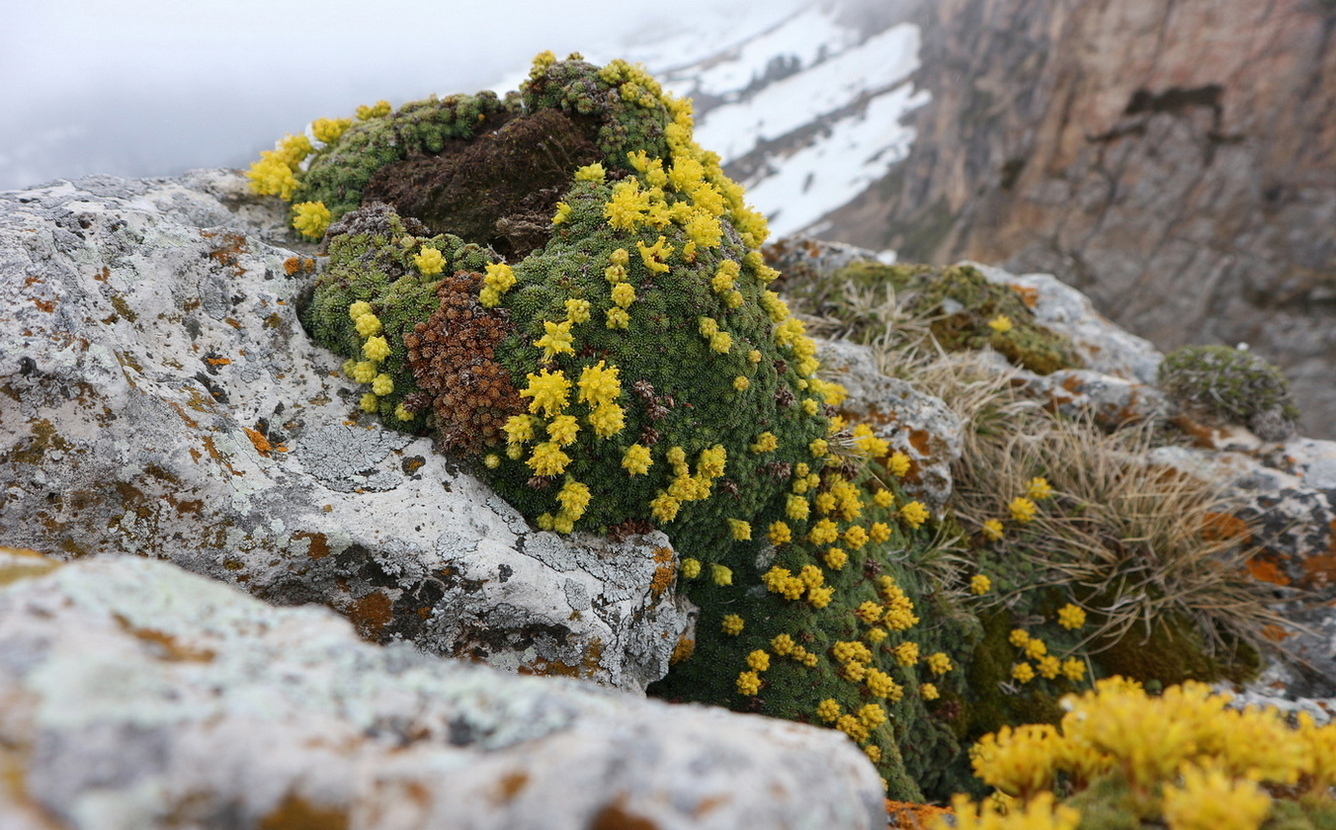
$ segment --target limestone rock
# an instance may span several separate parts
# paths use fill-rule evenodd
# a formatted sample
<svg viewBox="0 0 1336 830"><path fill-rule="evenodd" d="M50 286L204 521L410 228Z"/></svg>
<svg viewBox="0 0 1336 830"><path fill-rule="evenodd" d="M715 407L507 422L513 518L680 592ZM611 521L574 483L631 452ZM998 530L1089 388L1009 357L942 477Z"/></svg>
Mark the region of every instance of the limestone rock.
<svg viewBox="0 0 1336 830"><path fill-rule="evenodd" d="M7 495L0 507L1 542L73 557L112 552L168 559L279 604L325 603L349 617L363 636L375 641L409 640L434 653L469 657L524 671L570 674L641 691L666 672L669 655L688 622L688 610L673 600L675 556L662 533L615 541L539 533L480 482L433 449L429 440L387 430L358 411L354 384L338 375L339 359L309 343L295 308L315 263L281 234L283 212L245 191L245 179L235 172L212 171L176 179L126 180L98 176L0 195L0 484Z"/></svg>
<svg viewBox="0 0 1336 830"><path fill-rule="evenodd" d="M942 400L917 390L908 382L882 375L870 349L847 341L818 341L823 376L843 384L850 396L840 408L853 419L871 425L878 436L911 459L910 471L899 481L908 495L921 501L939 513L952 492L951 465L960 458L962 450L961 424L958 418Z"/></svg>
<svg viewBox="0 0 1336 830"><path fill-rule="evenodd" d="M350 626L323 607L277 608L166 563L130 557L99 557L62 565L7 550L0 552L0 749L7 785L0 788L0 825L17 828L65 827L134 830L175 827L486 828L561 830L592 827L683 828L884 828L880 779L859 748L837 731L695 706L674 706L559 678L523 678L459 661L439 660L403 644L379 647L358 640Z"/></svg>

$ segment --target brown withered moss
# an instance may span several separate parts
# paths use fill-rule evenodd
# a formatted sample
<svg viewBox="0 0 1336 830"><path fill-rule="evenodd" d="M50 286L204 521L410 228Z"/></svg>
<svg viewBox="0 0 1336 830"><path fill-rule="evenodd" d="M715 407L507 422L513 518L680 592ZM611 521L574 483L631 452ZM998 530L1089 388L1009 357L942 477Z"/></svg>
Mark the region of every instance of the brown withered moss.
<svg viewBox="0 0 1336 830"><path fill-rule="evenodd" d="M503 426L509 417L523 411L523 402L511 382L509 373L495 360L495 348L512 330L503 311L484 309L476 298L483 277L475 273L461 272L443 280L436 291L442 303L426 322L418 323L405 338L411 369L420 387L430 396L440 443L448 450L474 455L501 442ZM421 400L405 403L409 409L423 409Z"/></svg>

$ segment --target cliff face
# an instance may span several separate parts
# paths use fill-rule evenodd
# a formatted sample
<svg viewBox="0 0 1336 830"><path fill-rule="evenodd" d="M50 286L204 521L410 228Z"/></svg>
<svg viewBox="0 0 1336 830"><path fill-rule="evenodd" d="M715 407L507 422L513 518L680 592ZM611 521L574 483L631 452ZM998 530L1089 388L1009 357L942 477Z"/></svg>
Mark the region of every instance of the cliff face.
<svg viewBox="0 0 1336 830"><path fill-rule="evenodd" d="M939 0L919 11L924 33L918 84L931 92L932 102L909 117L919 134L908 159L879 185L831 216L834 237L873 248L895 247L904 259L944 262L964 257L1007 264L1011 269L1050 271L1085 291L1115 320L1167 350L1189 343L1244 342L1283 368L1293 383L1309 434L1336 436L1336 114L1336 4L1328 0L1222 0L1188 3L1154 0Z"/></svg>

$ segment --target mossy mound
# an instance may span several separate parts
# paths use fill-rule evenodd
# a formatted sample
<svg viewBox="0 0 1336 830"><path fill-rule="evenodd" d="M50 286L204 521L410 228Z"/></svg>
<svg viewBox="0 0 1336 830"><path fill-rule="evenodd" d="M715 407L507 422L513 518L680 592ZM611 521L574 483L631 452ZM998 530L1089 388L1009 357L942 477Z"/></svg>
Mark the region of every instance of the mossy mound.
<svg viewBox="0 0 1336 830"><path fill-rule="evenodd" d="M819 378L815 345L770 285L777 276L758 251L766 226L720 169L717 157L693 143L689 105L664 94L644 71L617 61L604 68L541 57L523 91L507 100L459 97L386 111L331 138L305 171L284 162L264 175L297 177L294 199L333 194L336 219L326 234L328 258L303 317L315 339L349 359L343 370L365 387L360 406L394 428L435 433L442 447L464 461L542 530L624 534L662 528L682 557L680 589L703 609L693 657L685 644L663 694L806 721L831 723L857 741L881 768L894 797L920 799L919 779L946 792L944 771L961 757L952 725L927 709L933 698L960 697L958 663L970 653L972 616L947 610L942 586L906 564L933 546L919 528L930 517L921 503L904 501L889 470L908 468L868 426L849 425L833 414L844 390ZM402 122L439 127L388 161L382 146ZM917 607L943 617L911 639ZM751 621L740 637L724 633L725 618ZM338 184L335 160L350 176ZM345 156L360 146L367 159Z"/></svg>
<svg viewBox="0 0 1336 830"><path fill-rule="evenodd" d="M1166 355L1160 367L1158 380L1161 388L1171 399L1194 415L1218 422L1244 425L1266 440L1282 440L1292 434L1300 414L1293 401L1286 379L1278 368L1251 352L1222 345L1184 347Z"/></svg>

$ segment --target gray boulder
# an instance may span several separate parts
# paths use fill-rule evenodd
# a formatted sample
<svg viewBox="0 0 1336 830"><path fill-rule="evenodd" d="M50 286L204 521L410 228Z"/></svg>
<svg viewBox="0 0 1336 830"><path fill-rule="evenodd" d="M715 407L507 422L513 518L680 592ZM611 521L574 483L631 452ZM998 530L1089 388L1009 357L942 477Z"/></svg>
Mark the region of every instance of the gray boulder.
<svg viewBox="0 0 1336 830"><path fill-rule="evenodd" d="M278 604L323 603L347 616L363 636L378 643L406 639L435 654L469 657L515 670L574 675L637 691L665 674L671 652L689 623L689 608L674 601L675 556L662 533L620 540L539 533L478 480L433 449L429 439L390 431L358 411L355 385L337 374L341 360L310 342L297 319L296 302L311 282L309 247L284 236L277 200L252 197L235 171L203 171L177 179L129 180L98 176L0 195L0 486L0 543L76 558L109 552L167 559Z"/></svg>
<svg viewBox="0 0 1336 830"><path fill-rule="evenodd" d="M508 830L582 828L884 828L881 784L873 766L853 743L836 731L702 707L674 706L561 678L524 678L482 666L433 658L403 643L382 648L360 641L348 623L322 607L278 608L167 563L131 557L97 557L68 564L0 548L0 753L7 784L0 787L0 826L17 830L58 826L104 830L147 830L172 827L456 828Z"/></svg>

